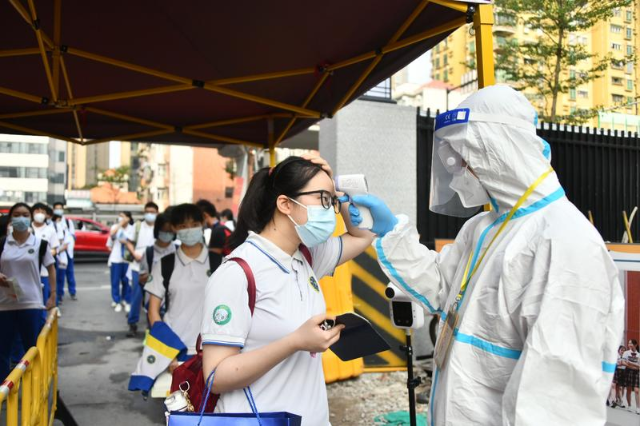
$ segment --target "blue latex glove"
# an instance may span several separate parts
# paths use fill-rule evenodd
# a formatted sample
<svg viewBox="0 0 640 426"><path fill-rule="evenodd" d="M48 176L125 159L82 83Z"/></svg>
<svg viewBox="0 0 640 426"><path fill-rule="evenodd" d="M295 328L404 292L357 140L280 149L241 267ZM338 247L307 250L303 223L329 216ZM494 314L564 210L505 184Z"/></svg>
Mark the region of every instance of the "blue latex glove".
<svg viewBox="0 0 640 426"><path fill-rule="evenodd" d="M388 232L392 230L399 221L383 201L377 197L372 195L356 195L351 198L352 202L349 207L350 216L352 223L356 226L362 222L362 219L356 205L359 205L369 208L374 222L371 231L380 237L384 237Z"/></svg>

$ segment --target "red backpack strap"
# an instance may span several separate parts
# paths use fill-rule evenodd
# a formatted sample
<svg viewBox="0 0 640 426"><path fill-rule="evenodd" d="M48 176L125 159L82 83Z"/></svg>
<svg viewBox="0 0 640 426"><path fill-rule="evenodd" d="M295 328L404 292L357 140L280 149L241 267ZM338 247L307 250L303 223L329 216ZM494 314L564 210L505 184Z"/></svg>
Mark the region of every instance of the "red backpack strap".
<svg viewBox="0 0 640 426"><path fill-rule="evenodd" d="M229 261L233 261L237 263L243 270L246 276L248 283L249 306L252 316L253 316L256 300L256 290L255 279L252 271L248 263L243 259L238 257L228 258Z"/></svg>
<svg viewBox="0 0 640 426"><path fill-rule="evenodd" d="M307 261L312 268L313 266L313 261L311 253L308 247L302 244L299 247L299 249L304 257Z"/></svg>

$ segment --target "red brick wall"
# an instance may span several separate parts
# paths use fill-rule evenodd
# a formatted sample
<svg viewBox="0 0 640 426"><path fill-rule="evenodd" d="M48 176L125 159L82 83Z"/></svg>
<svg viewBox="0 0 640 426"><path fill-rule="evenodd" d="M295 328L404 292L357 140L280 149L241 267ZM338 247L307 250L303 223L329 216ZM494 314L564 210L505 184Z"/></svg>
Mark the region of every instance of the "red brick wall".
<svg viewBox="0 0 640 426"><path fill-rule="evenodd" d="M218 211L228 208L232 208L233 198L225 198L225 188L234 186L233 182L225 170L226 163L228 159L219 155L217 149L213 148L208 148L194 147L193 163L193 198L194 202L200 199L207 199L213 203Z"/></svg>

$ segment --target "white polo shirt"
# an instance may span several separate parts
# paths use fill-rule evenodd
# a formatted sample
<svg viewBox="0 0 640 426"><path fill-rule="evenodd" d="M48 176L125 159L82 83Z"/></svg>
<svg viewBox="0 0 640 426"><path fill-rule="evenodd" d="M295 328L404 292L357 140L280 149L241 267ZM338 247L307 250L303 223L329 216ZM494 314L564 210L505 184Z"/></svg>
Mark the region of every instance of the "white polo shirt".
<svg viewBox="0 0 640 426"><path fill-rule="evenodd" d="M115 235L111 236L107 241L107 247L111 247L111 252L108 261L109 266L113 263L125 263L122 253L123 253L123 244L119 241L122 239L133 240L135 231L133 226L129 224L126 228L120 228ZM118 225L114 224L111 228L113 230Z"/></svg>
<svg viewBox="0 0 640 426"><path fill-rule="evenodd" d="M10 295L9 289L0 286L0 311L32 309L44 309L42 297L42 286L40 281L39 260L40 239L31 233L23 244L18 244L12 234L8 234L0 261L0 272L10 278L15 278L23 293L21 297L17 300ZM49 266L55 262L49 248L45 254L42 262L43 266Z"/></svg>
<svg viewBox="0 0 640 426"><path fill-rule="evenodd" d="M66 243L68 243L68 247L66 253L69 258L74 259L74 250L76 234L75 225L73 220L69 219L65 216L62 216L60 222L56 223L57 227L65 231Z"/></svg>
<svg viewBox="0 0 640 426"><path fill-rule="evenodd" d="M243 258L251 266L257 289L255 310L252 318L248 304L247 278L244 272L237 263L230 261L223 263L210 278L206 288L204 313L201 331L204 344L242 347L242 351L251 351L280 339L293 332L313 316L326 312L326 305L318 279L333 273L342 254L342 238L333 238L311 250L313 269L308 264L299 250L291 257L269 240L252 232L246 241L228 256ZM325 426L329 424L328 403L323 371L321 353L314 357L308 352L298 352L284 360L251 385L258 410L268 412L285 411L301 415L303 426ZM216 407L216 412L251 412L243 390L236 390L222 395Z"/></svg>
<svg viewBox="0 0 640 426"><path fill-rule="evenodd" d="M144 255L145 251L147 247L153 245L155 241L154 232L154 225L149 225L146 221L142 221L134 226L133 236L132 243L136 238L136 230L139 225L139 231L137 234L137 241L135 241L135 250L136 254L140 255ZM140 272L140 262L135 261L131 263L131 270L136 272Z"/></svg>
<svg viewBox="0 0 640 426"><path fill-rule="evenodd" d="M34 224L32 228L36 237L44 240L48 242L50 249L57 249L60 245L55 229L52 226L45 224L39 227ZM47 277L49 276L47 268L43 264L40 274L41 277Z"/></svg>
<svg viewBox="0 0 640 426"><path fill-rule="evenodd" d="M165 315L163 320L178 336L188 348L188 353L195 354L195 346L200 329L204 299L204 293L208 278L209 264L207 247L203 244L202 251L196 259L188 258L181 249L176 250L176 256L174 268L169 284L169 308ZM150 276L144 288L149 293L161 299L165 298L165 291L161 269L161 262L154 262Z"/></svg>

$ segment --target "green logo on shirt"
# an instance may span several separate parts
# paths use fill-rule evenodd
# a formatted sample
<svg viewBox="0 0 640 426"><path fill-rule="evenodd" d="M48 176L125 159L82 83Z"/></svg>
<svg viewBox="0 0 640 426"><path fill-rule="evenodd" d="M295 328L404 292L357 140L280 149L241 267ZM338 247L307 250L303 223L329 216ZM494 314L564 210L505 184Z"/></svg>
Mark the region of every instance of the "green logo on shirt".
<svg viewBox="0 0 640 426"><path fill-rule="evenodd" d="M153 355L149 355L147 358L147 362L150 364L154 364L156 360L155 356Z"/></svg>
<svg viewBox="0 0 640 426"><path fill-rule="evenodd" d="M27 251L29 252L27 253L32 254L36 251L32 248Z"/></svg>
<svg viewBox="0 0 640 426"><path fill-rule="evenodd" d="M213 313L213 320L216 324L221 325L225 325L230 322L232 315L231 311L229 307L225 305L220 305L216 307Z"/></svg>
<svg viewBox="0 0 640 426"><path fill-rule="evenodd" d="M153 276L151 275L149 275L146 283L149 283L153 281Z"/></svg>
<svg viewBox="0 0 640 426"><path fill-rule="evenodd" d="M213 271L209 270L207 270L207 273L206 273L209 278L211 276Z"/></svg>
<svg viewBox="0 0 640 426"><path fill-rule="evenodd" d="M309 280L310 285L311 285L316 292L319 292L319 287L318 283L315 278L314 276L311 276Z"/></svg>

